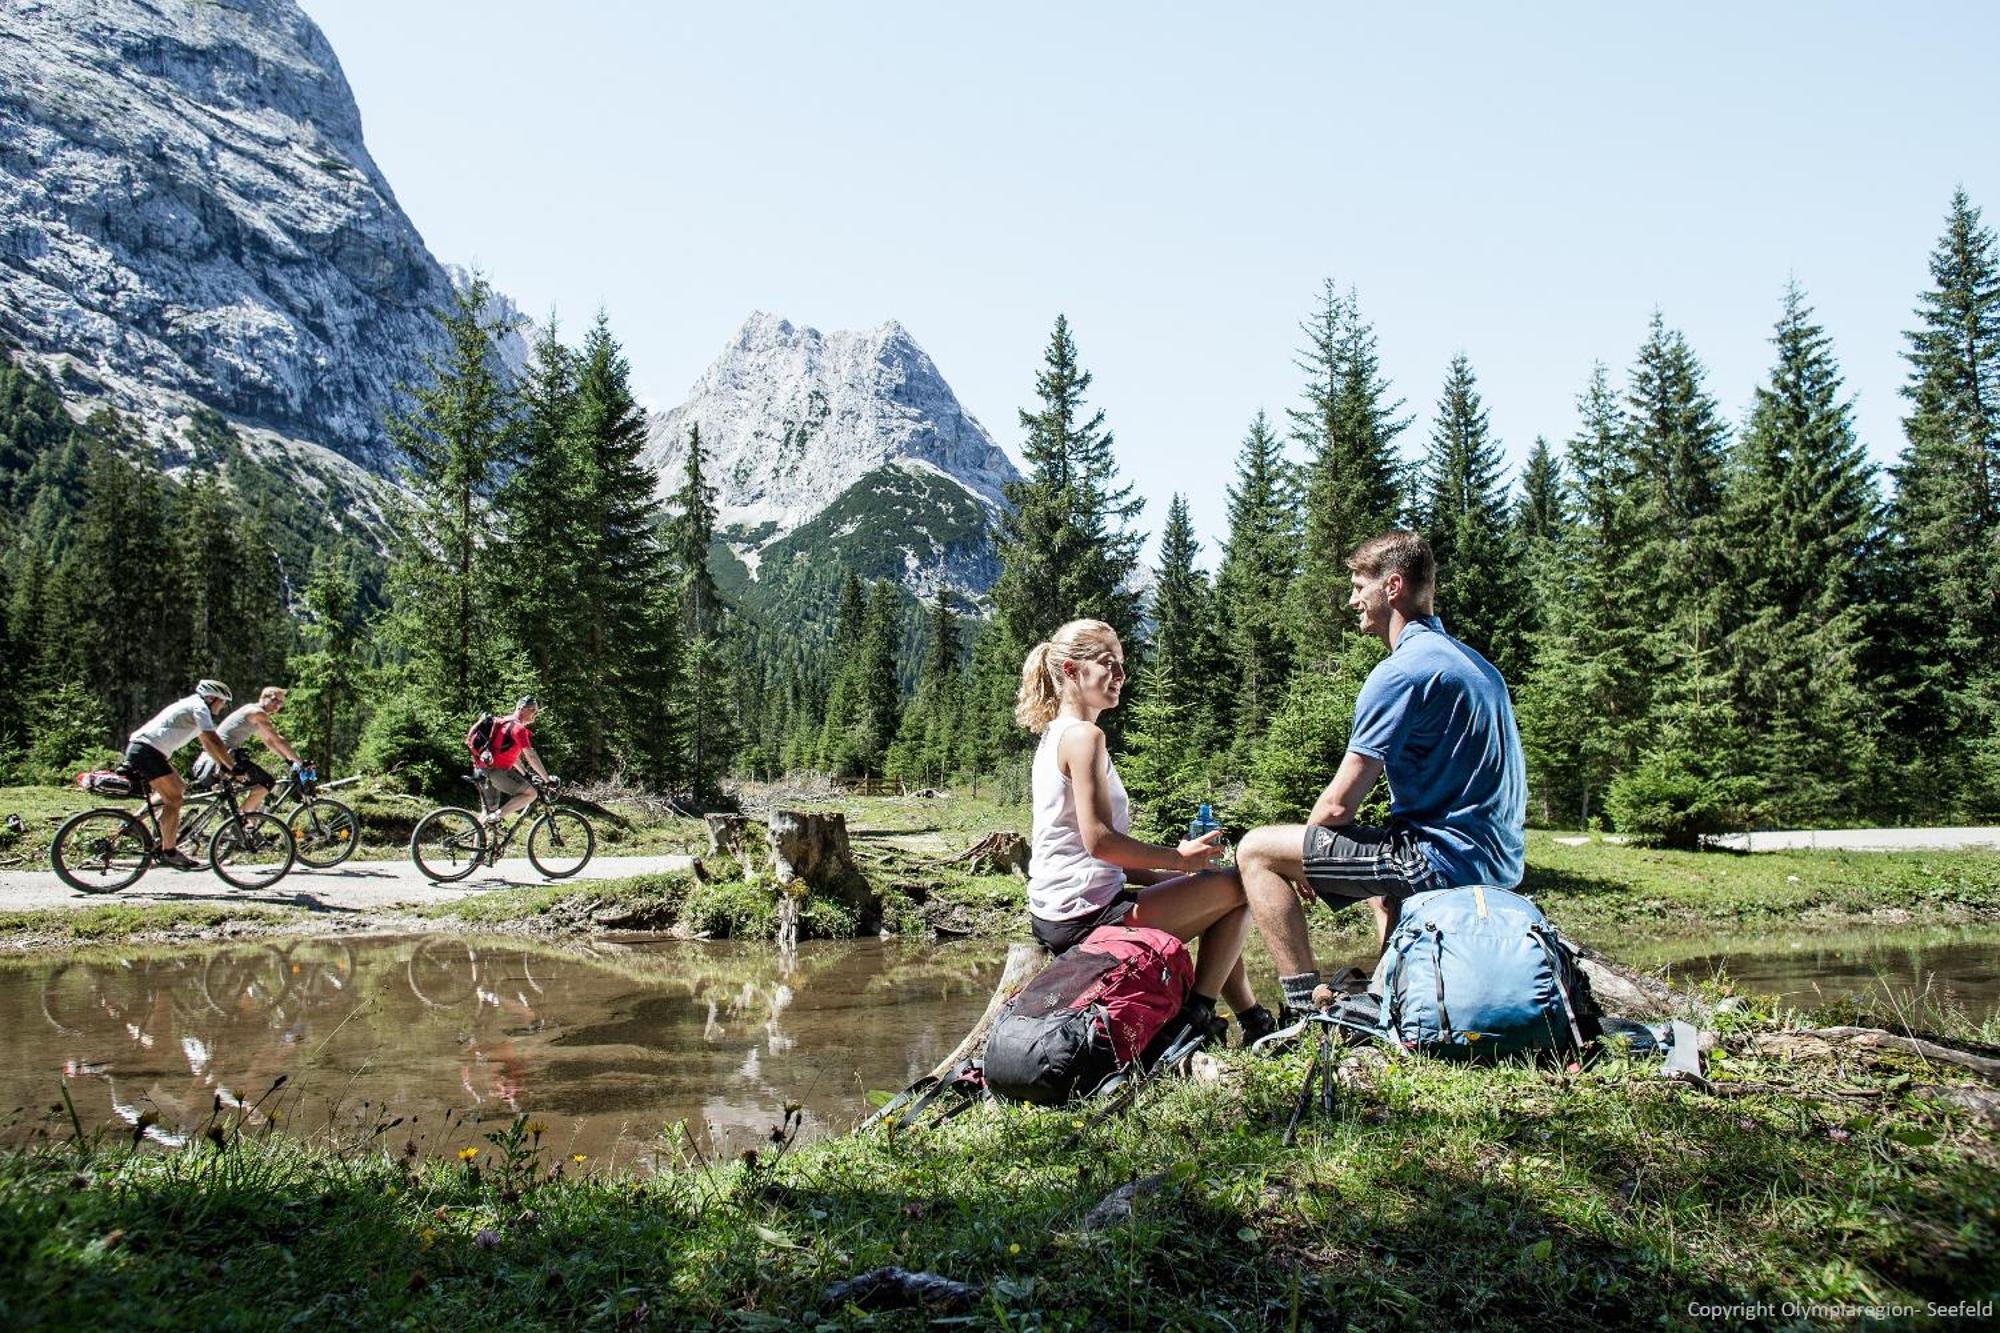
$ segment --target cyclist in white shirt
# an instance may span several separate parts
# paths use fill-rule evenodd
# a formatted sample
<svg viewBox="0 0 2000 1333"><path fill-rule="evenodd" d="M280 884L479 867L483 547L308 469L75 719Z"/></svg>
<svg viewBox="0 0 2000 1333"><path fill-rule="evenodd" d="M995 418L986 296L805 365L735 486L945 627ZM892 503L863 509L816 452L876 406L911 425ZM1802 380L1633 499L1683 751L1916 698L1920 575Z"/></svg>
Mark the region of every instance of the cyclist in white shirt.
<svg viewBox="0 0 2000 1333"><path fill-rule="evenodd" d="M180 812L185 786L171 764L171 756L195 739L223 772L234 773L234 764L217 733L216 713L233 699L227 684L208 678L199 682L192 694L168 706L131 734L123 763L159 799L161 844L154 861L182 870L198 869L198 864L177 849Z"/></svg>
<svg viewBox="0 0 2000 1333"><path fill-rule="evenodd" d="M285 688L267 685L260 693L257 702L244 705L229 714L216 729L218 738L235 765L235 771L246 785L241 807L246 812L256 810L275 787L276 779L250 756L247 748L254 738L260 738L297 772L301 764L296 752L276 728L270 715L282 710L286 701ZM209 755L203 754L196 762L194 776L198 782L211 782L222 770Z"/></svg>

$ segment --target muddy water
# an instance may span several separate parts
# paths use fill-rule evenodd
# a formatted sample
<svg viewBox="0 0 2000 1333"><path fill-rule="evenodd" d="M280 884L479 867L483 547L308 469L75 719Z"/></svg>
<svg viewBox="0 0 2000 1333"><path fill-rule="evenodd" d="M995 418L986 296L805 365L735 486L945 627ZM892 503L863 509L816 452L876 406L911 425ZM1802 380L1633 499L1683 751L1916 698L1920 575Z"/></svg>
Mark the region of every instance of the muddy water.
<svg viewBox="0 0 2000 1333"><path fill-rule="evenodd" d="M1934 1026L1941 1016L1957 1016L1979 1023L2000 1016L2000 931L1990 927L1877 929L1829 934L1799 933L1710 938L1651 946L1625 955L1640 966L1665 966L1669 976L1688 982L1724 976L1740 992L1772 996L1799 1010L1856 1002L1886 1021L1901 1016L1917 1026Z"/></svg>
<svg viewBox="0 0 2000 1333"><path fill-rule="evenodd" d="M68 1113L51 1120L65 1078L84 1127L131 1125L151 1111L156 1139L197 1131L216 1105L254 1104L253 1125L272 1113L291 1132L356 1134L386 1117L405 1118L384 1140L439 1155L478 1145L522 1112L547 1125L547 1151L643 1169L666 1141L665 1127L684 1120L705 1152L732 1152L766 1142L790 1103L802 1109L804 1138L843 1131L867 1110L866 1090L901 1088L945 1055L982 1012L1004 961L1005 945L907 946L878 942L807 944L788 967L767 947L603 940L583 948L426 937L281 942L131 959L20 962L0 967L0 1134L17 1141L47 1123L68 1134Z"/></svg>

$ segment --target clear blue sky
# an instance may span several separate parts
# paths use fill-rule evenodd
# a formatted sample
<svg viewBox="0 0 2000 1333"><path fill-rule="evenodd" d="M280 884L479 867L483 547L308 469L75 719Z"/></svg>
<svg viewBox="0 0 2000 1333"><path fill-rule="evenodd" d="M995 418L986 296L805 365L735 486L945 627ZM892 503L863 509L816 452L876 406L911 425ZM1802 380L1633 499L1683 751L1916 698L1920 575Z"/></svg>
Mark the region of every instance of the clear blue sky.
<svg viewBox="0 0 2000 1333"><path fill-rule="evenodd" d="M435 254L479 267L532 314L554 309L573 332L604 305L649 402L675 404L751 309L827 330L902 320L993 435L1018 456L1017 423L1055 313L1066 312L1153 532L1174 490L1187 492L1211 562L1237 444L1260 405L1277 418L1298 399L1297 328L1326 276L1355 287L1378 332L1384 369L1414 415L1405 452L1422 448L1447 360L1467 352L1508 455L1518 464L1537 433L1563 440L1593 359L1623 376L1655 307L1691 338L1727 416L1739 421L1767 364L1783 284L1796 276L1836 343L1870 453L1885 464L1899 451L1903 338L1955 185L2000 222L2000 105L1992 93L2000 8L1992 5L1138 5L647 4L613 0L303 0L331 40L359 100L370 149Z"/></svg>

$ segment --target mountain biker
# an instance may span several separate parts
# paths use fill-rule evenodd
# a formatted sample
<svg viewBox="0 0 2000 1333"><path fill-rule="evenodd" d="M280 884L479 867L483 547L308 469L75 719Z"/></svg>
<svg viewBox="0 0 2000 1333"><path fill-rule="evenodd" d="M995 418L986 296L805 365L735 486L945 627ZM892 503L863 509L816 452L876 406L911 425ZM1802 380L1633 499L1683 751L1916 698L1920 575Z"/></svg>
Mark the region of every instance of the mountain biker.
<svg viewBox="0 0 2000 1333"><path fill-rule="evenodd" d="M508 798L500 808L486 813L485 820L489 825L498 823L531 803L534 798L533 785L516 770L522 761L545 782L556 782L534 750L530 727L538 715L539 705L534 695L521 697L511 715L494 720L484 748L478 751L476 773L493 793Z"/></svg>
<svg viewBox="0 0 2000 1333"><path fill-rule="evenodd" d="M236 765L217 734L216 713L232 701L231 689L220 680L202 679L191 694L166 707L130 735L123 763L159 800L160 847L153 857L155 863L183 870L199 869L198 863L177 849L180 811L186 787L174 769L170 757L198 736L202 749L222 773L234 774Z"/></svg>
<svg viewBox="0 0 2000 1333"><path fill-rule="evenodd" d="M254 737L261 737L268 746L288 763L295 774L302 766L295 750L276 728L270 715L282 710L288 693L282 686L267 686L261 690L257 701L243 706L230 713L216 729L218 739L229 754L247 788L240 807L246 812L256 810L277 784L271 774L249 757L248 748ZM221 770L205 753L197 760L193 774L197 781L206 783L214 779Z"/></svg>

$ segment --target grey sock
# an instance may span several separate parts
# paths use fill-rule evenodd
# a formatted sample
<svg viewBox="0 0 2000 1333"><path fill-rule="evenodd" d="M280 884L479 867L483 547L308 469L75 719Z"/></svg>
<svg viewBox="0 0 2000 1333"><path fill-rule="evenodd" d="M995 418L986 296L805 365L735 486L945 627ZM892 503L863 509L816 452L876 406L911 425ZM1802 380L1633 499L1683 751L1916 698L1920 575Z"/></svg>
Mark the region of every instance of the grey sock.
<svg viewBox="0 0 2000 1333"><path fill-rule="evenodd" d="M1295 975L1278 977L1285 1005L1297 1010L1308 1011L1313 1008L1313 993L1322 981L1318 971L1309 971Z"/></svg>

